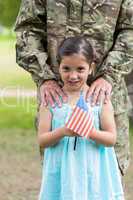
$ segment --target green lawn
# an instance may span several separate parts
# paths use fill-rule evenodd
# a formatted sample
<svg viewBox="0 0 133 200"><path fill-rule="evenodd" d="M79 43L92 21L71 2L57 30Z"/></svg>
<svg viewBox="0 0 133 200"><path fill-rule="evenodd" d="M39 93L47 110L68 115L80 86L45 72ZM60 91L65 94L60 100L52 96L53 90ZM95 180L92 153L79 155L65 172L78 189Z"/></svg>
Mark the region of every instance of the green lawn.
<svg viewBox="0 0 133 200"><path fill-rule="evenodd" d="M10 128L29 129L33 128L34 124L34 119L36 111L36 99L27 97L19 98L18 99L14 98L1 98L0 101L0 117L1 115L0 122L0 128L6 128L4 127Z"/></svg>
<svg viewBox="0 0 133 200"><path fill-rule="evenodd" d="M9 34L0 34L0 42L3 41L15 40L15 33L13 32L12 34L12 32Z"/></svg>
<svg viewBox="0 0 133 200"><path fill-rule="evenodd" d="M21 68L16 64L15 49L15 40L13 39L10 40L0 39L0 72L1 70L0 77L0 88L7 87L12 88L19 87L30 88L34 89L35 87L35 85L32 80L30 74Z"/></svg>

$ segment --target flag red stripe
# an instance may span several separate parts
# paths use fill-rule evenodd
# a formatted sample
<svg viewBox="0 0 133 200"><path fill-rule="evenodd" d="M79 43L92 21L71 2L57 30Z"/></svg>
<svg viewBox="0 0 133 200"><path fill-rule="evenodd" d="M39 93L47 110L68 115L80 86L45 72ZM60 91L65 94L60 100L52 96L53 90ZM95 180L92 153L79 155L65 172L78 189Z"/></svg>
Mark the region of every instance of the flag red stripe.
<svg viewBox="0 0 133 200"><path fill-rule="evenodd" d="M88 137L86 136L89 135L89 133L92 127L92 121L91 118L85 128L83 133L84 137Z"/></svg>
<svg viewBox="0 0 133 200"><path fill-rule="evenodd" d="M92 128L93 124L91 123L92 124L88 124L88 128L87 126L86 129L84 133L84 137L88 138L90 136L90 132Z"/></svg>
<svg viewBox="0 0 133 200"><path fill-rule="evenodd" d="M72 115L71 115L69 120L67 124L67 127L71 129L72 129L73 123L74 123L76 118L78 114L80 109L77 107L75 107L75 109L73 111Z"/></svg>
<svg viewBox="0 0 133 200"><path fill-rule="evenodd" d="M67 123L66 122L66 127L68 127L69 129L71 118L72 120L73 114L74 116L77 109L77 107L75 107L72 113L72 114L69 119Z"/></svg>
<svg viewBox="0 0 133 200"><path fill-rule="evenodd" d="M84 120L80 126L78 130L78 131L81 135L82 137L82 130L85 124L88 119L88 115L89 114L85 113Z"/></svg>
<svg viewBox="0 0 133 200"><path fill-rule="evenodd" d="M80 131L80 127L81 128L86 117L86 113L84 112L81 119L77 125L77 127L75 129L76 133L79 129Z"/></svg>
<svg viewBox="0 0 133 200"><path fill-rule="evenodd" d="M86 117L86 121L84 125L80 131L82 136L84 136L84 132L86 128L87 125L90 124L90 116L88 114Z"/></svg>
<svg viewBox="0 0 133 200"><path fill-rule="evenodd" d="M91 116L87 124L86 125L85 130L84 128L83 135L85 137L89 137L86 135L89 135L89 133L92 127L93 123L92 124L92 119Z"/></svg>
<svg viewBox="0 0 133 200"><path fill-rule="evenodd" d="M93 126L89 133L86 137L88 140L90 136L95 132L95 128Z"/></svg>
<svg viewBox="0 0 133 200"><path fill-rule="evenodd" d="M73 130L77 131L76 130L76 126L77 127L78 125L79 127L82 122L82 119L81 121L83 114L84 116L84 111L80 109L80 111L77 115L76 123L75 124L73 128Z"/></svg>
<svg viewBox="0 0 133 200"><path fill-rule="evenodd" d="M85 128L87 123L88 123L89 117L88 119L88 115L86 115L85 121L83 125L80 127L79 132L80 135L83 136L83 132Z"/></svg>
<svg viewBox="0 0 133 200"><path fill-rule="evenodd" d="M79 107L75 107L67 123L66 122L66 127L72 130L77 133L81 136L83 136L87 138L91 133L92 128L93 130L93 119L91 113L88 114L85 110Z"/></svg>
<svg viewBox="0 0 133 200"><path fill-rule="evenodd" d="M69 124L70 129L75 130L73 128L74 122L75 124L77 119L78 121L79 113L80 110L77 106L76 109L74 113L74 114L76 114L71 117L70 126Z"/></svg>

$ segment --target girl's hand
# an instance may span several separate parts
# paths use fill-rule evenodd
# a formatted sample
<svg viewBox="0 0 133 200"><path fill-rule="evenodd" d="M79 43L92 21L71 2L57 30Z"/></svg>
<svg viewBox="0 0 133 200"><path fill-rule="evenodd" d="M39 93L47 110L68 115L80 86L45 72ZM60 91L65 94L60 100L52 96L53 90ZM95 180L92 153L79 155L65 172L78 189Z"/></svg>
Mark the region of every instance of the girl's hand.
<svg viewBox="0 0 133 200"><path fill-rule="evenodd" d="M80 136L78 134L71 130L65 127L63 127L63 132L64 136L75 137L76 136Z"/></svg>

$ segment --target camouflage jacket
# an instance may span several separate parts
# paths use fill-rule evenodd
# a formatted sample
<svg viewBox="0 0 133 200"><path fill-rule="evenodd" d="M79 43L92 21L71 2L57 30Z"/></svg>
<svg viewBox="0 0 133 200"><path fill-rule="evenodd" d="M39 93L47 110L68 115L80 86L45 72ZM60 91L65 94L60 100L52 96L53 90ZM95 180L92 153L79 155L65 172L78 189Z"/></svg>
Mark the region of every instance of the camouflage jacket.
<svg viewBox="0 0 133 200"><path fill-rule="evenodd" d="M20 10L16 22L15 29L17 37L16 51L17 59L17 63L31 74L38 87L44 80L53 79L60 80L58 69L58 63L56 57L58 45L64 38L75 35L84 35L92 40L92 42L96 51L96 72L92 80L94 80L98 77L101 76L107 80L112 84L114 93L112 97L116 115L123 112L128 109L129 103L127 95L127 91L124 80L124 76L132 71L133 67L133 0L57 0L22 0Z"/></svg>

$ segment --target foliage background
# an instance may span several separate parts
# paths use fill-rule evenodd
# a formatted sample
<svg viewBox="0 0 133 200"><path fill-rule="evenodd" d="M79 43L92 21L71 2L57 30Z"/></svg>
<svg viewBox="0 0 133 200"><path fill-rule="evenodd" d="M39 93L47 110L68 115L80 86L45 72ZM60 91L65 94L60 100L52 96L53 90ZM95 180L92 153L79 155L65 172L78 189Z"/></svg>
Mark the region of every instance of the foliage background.
<svg viewBox="0 0 133 200"><path fill-rule="evenodd" d="M7 27L12 27L13 23L14 24L18 11L20 3L21 0L0 0L0 24L1 24Z"/></svg>

